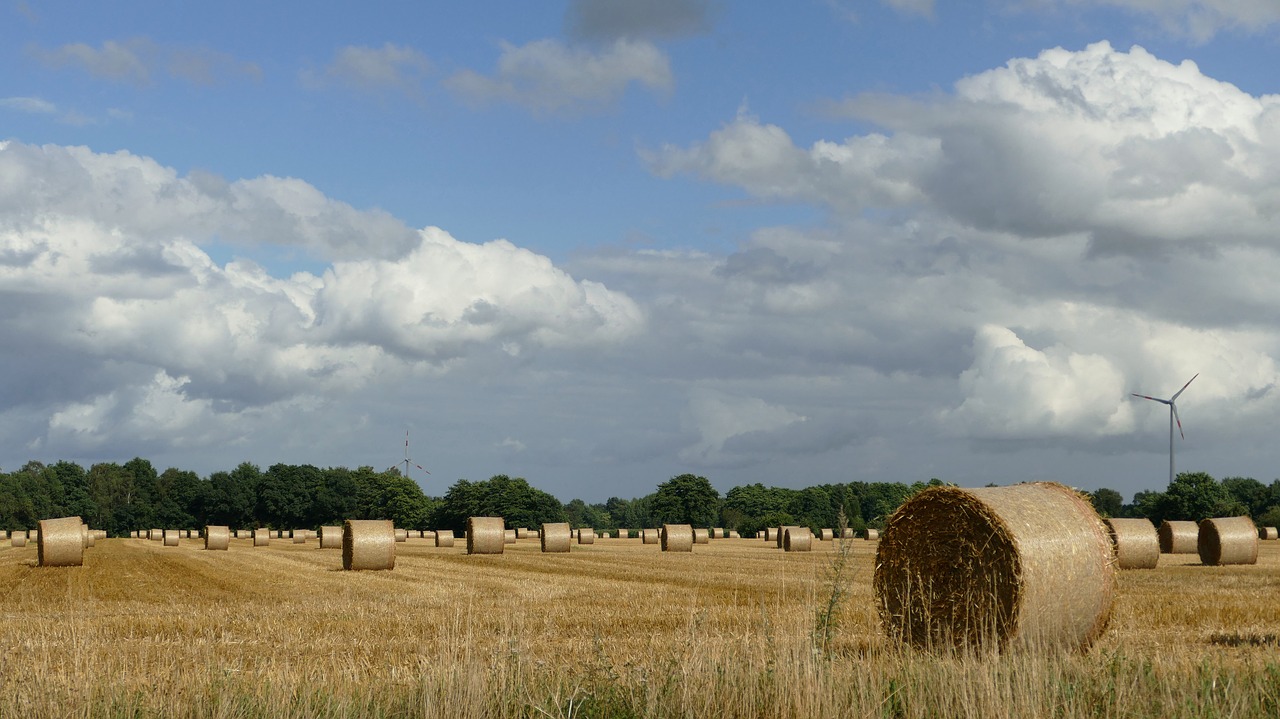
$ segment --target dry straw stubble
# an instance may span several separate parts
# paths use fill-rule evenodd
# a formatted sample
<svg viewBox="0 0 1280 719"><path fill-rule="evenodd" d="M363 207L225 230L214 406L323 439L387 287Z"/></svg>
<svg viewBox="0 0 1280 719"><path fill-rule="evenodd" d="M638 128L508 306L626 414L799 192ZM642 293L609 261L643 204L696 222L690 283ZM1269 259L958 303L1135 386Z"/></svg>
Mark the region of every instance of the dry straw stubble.
<svg viewBox="0 0 1280 719"><path fill-rule="evenodd" d="M1197 550L1202 564L1209 566L1234 565L1252 565L1257 563L1259 544L1259 538L1256 526L1251 518L1247 516L1206 519L1200 522L1197 543Z"/></svg>
<svg viewBox="0 0 1280 719"><path fill-rule="evenodd" d="M1157 566L1160 554L1159 540L1156 528L1147 518L1109 518L1104 520L1108 528L1116 558L1116 564L1119 569L1153 569Z"/></svg>
<svg viewBox="0 0 1280 719"><path fill-rule="evenodd" d="M506 533L503 517L469 517L467 523L467 554L503 554L506 542Z"/></svg>
<svg viewBox="0 0 1280 719"><path fill-rule="evenodd" d="M81 520L79 516L62 518L41 520L39 524L39 534L37 540L39 567L79 566L83 565L84 547L83 529Z"/></svg>
<svg viewBox="0 0 1280 719"><path fill-rule="evenodd" d="M903 504L890 518L877 553L874 586L882 622L890 637L919 648L1045 649L1054 647L1085 651L1097 638L1109 622L1115 589L1115 570L1108 531L1091 504L1071 489L1055 483L1031 483L1005 487L970 489L936 487L922 491Z"/></svg>
<svg viewBox="0 0 1280 719"><path fill-rule="evenodd" d="M343 569L351 571L370 570L390 570L394 568L395 558L396 531L392 520L347 520L344 524L342 553Z"/></svg>

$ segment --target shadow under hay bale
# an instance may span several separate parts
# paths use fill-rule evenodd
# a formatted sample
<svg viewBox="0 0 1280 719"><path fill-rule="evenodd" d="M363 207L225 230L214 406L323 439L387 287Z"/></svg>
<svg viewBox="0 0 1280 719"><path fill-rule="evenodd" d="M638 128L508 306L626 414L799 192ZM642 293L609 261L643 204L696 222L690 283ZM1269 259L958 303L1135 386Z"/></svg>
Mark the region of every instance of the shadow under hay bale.
<svg viewBox="0 0 1280 719"><path fill-rule="evenodd" d="M813 535L811 531L808 527L788 527L783 533L782 549L786 552L812 551Z"/></svg>
<svg viewBox="0 0 1280 719"><path fill-rule="evenodd" d="M204 546L205 550L228 550L230 543L230 529L226 526L206 526L204 530Z"/></svg>
<svg viewBox="0 0 1280 719"><path fill-rule="evenodd" d="M503 554L506 543L506 533L504 519L500 517L470 517L467 521L466 540L467 554Z"/></svg>
<svg viewBox="0 0 1280 719"><path fill-rule="evenodd" d="M1193 554L1198 552L1197 548L1199 528L1195 521L1176 521L1164 520L1158 530L1160 552L1164 554Z"/></svg>
<svg viewBox="0 0 1280 719"><path fill-rule="evenodd" d="M1069 488L1055 483L1031 483L1005 487L974 489L935 487L922 491L903 504L888 520L885 537L878 546L874 583L882 624L891 638L921 649L1087 649L1102 633L1110 617L1115 588L1115 571L1108 531L1090 503Z"/></svg>
<svg viewBox="0 0 1280 719"><path fill-rule="evenodd" d="M37 538L38 558L38 565L42 567L82 566L85 547L81 517L75 517L39 520L39 533Z"/></svg>
<svg viewBox="0 0 1280 719"><path fill-rule="evenodd" d="M683 524L664 524L661 530L661 551L666 552L692 552L694 541L694 531L691 525Z"/></svg>
<svg viewBox="0 0 1280 719"><path fill-rule="evenodd" d="M346 520L344 524L342 553L343 569L350 571L365 571L390 570L394 568L395 558L396 531L392 520Z"/></svg>
<svg viewBox="0 0 1280 719"><path fill-rule="evenodd" d="M569 552L572 544L571 529L569 523L543 523L540 534L541 552L554 553Z"/></svg>
<svg viewBox="0 0 1280 719"><path fill-rule="evenodd" d="M438 530L432 534L434 534L433 539L436 547L453 547L455 542L453 530Z"/></svg>
<svg viewBox="0 0 1280 719"><path fill-rule="evenodd" d="M586 544L593 544L596 537L595 532L592 528L582 528L578 530L577 542L581 545Z"/></svg>
<svg viewBox="0 0 1280 719"><path fill-rule="evenodd" d="M1160 547L1156 528L1147 518L1109 518L1104 520L1108 528L1115 554L1117 569L1156 569L1160 555Z"/></svg>
<svg viewBox="0 0 1280 719"><path fill-rule="evenodd" d="M1247 516L1206 519L1200 522L1197 543L1197 551L1203 565L1211 566L1236 565L1252 565L1257 563L1259 544L1259 539L1256 526L1251 518Z"/></svg>

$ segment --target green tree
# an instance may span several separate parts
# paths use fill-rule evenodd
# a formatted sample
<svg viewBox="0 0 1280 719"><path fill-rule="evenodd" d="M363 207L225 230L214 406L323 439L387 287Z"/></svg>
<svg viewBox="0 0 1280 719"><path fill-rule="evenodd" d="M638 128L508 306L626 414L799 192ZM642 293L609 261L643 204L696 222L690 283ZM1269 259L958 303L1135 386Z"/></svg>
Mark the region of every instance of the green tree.
<svg viewBox="0 0 1280 719"><path fill-rule="evenodd" d="M1191 473L1179 473L1169 485L1165 493L1168 503L1169 516L1163 517L1167 519L1199 521L1206 518L1225 516L1242 513L1245 509L1237 503L1215 479L1203 471Z"/></svg>
<svg viewBox="0 0 1280 719"><path fill-rule="evenodd" d="M1117 517L1122 516L1123 506L1123 498L1121 494L1115 490L1103 487L1096 490L1090 494L1090 498L1095 509L1104 517Z"/></svg>
<svg viewBox="0 0 1280 719"><path fill-rule="evenodd" d="M654 496L652 510L653 516L658 522L676 524L689 524L695 527L711 527L717 515L719 500L719 494L705 477L688 474L682 474L660 484Z"/></svg>

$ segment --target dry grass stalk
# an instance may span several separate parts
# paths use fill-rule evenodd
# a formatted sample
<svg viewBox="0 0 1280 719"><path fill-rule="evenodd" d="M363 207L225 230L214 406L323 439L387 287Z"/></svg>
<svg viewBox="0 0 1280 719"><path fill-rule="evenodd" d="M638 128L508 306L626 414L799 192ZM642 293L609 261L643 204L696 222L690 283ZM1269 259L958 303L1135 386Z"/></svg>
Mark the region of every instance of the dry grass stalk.
<svg viewBox="0 0 1280 719"><path fill-rule="evenodd" d="M1159 545L1161 553L1170 554L1193 554L1197 552L1197 546L1199 531L1199 525L1193 521L1176 521L1164 520L1158 530Z"/></svg>
<svg viewBox="0 0 1280 719"><path fill-rule="evenodd" d="M26 530L14 530L10 536L11 546L18 548L25 547L28 539Z"/></svg>
<svg viewBox="0 0 1280 719"><path fill-rule="evenodd" d="M657 529L643 529L641 532L641 536L642 544L661 544L661 530Z"/></svg>
<svg viewBox="0 0 1280 719"><path fill-rule="evenodd" d="M84 547L84 539L81 518L77 516L63 518L40 520L39 525L39 532L37 540L38 556L38 565L42 567L79 566L83 565Z"/></svg>
<svg viewBox="0 0 1280 719"><path fill-rule="evenodd" d="M320 526L319 534L320 544L320 549L341 548L342 544L343 527L331 525Z"/></svg>
<svg viewBox="0 0 1280 719"><path fill-rule="evenodd" d="M540 536L541 552L569 552L572 544L571 529L569 523L544 523L541 529Z"/></svg>
<svg viewBox="0 0 1280 719"><path fill-rule="evenodd" d="M708 530L703 528L695 528L693 536L694 544L709 544L710 535Z"/></svg>
<svg viewBox="0 0 1280 719"><path fill-rule="evenodd" d="M819 541L834 541L835 537L835 533L833 529L827 528L821 529L818 537Z"/></svg>
<svg viewBox="0 0 1280 719"><path fill-rule="evenodd" d="M269 530L265 528L257 528L253 530L253 547L262 547L269 546L273 533Z"/></svg>
<svg viewBox="0 0 1280 719"><path fill-rule="evenodd" d="M891 637L919 648L941 647L1002 649L1061 647L1084 651L1100 636L1109 621L1115 588L1115 571L1108 531L1091 504L1071 489L1055 483L1031 483L1005 487L974 489L936 487L922 491L903 504L888 520L885 538L878 547L874 583L882 623Z"/></svg>
<svg viewBox="0 0 1280 719"><path fill-rule="evenodd" d="M687 524L664 524L661 530L661 549L665 552L691 552L694 544L694 530L692 526Z"/></svg>
<svg viewBox="0 0 1280 719"><path fill-rule="evenodd" d="M794 528L798 528L798 525L785 525L777 528L777 532L774 540L777 548L783 548L786 530Z"/></svg>
<svg viewBox="0 0 1280 719"><path fill-rule="evenodd" d="M1197 550L1202 563L1208 566L1235 565L1252 565L1257 563L1259 544L1259 538L1256 526L1251 518L1247 516L1205 519L1199 523Z"/></svg>
<svg viewBox="0 0 1280 719"><path fill-rule="evenodd" d="M373 570L390 570L394 568L395 558L396 530L391 520L345 520L343 532L342 557L344 570L354 571Z"/></svg>
<svg viewBox="0 0 1280 719"><path fill-rule="evenodd" d="M589 528L582 528L578 530L577 542L581 545L584 544L593 544L596 537L595 529Z"/></svg>
<svg viewBox="0 0 1280 719"><path fill-rule="evenodd" d="M865 540L870 541L874 541L879 540L880 536L879 534L879 530L872 528L868 528L865 533Z"/></svg>
<svg viewBox="0 0 1280 719"><path fill-rule="evenodd" d="M1277 527L1264 527L1259 529L1259 538L1262 540L1275 540L1280 539L1280 531L1278 531Z"/></svg>
<svg viewBox="0 0 1280 719"><path fill-rule="evenodd" d="M782 547L785 552L806 552L812 550L813 535L811 530L807 527L787 527L783 533L783 540Z"/></svg>
<svg viewBox="0 0 1280 719"><path fill-rule="evenodd" d="M167 530L163 530L163 546L167 547L174 546L179 546L180 534L179 530L165 529Z"/></svg>
<svg viewBox="0 0 1280 719"><path fill-rule="evenodd" d="M1147 518L1109 518L1104 520L1108 528L1115 553L1116 565L1119 569L1153 569L1157 566L1160 554L1159 540L1156 528Z"/></svg>
<svg viewBox="0 0 1280 719"><path fill-rule="evenodd" d="M436 547L453 547L455 540L453 530L437 530L431 534Z"/></svg>
<svg viewBox="0 0 1280 719"><path fill-rule="evenodd" d="M504 528L504 520L500 517L469 517L467 523L466 537L467 554L502 554L507 543L506 538L508 533Z"/></svg>
<svg viewBox="0 0 1280 719"><path fill-rule="evenodd" d="M204 530L204 548L207 550L228 550L230 542L230 530L228 526L206 526Z"/></svg>

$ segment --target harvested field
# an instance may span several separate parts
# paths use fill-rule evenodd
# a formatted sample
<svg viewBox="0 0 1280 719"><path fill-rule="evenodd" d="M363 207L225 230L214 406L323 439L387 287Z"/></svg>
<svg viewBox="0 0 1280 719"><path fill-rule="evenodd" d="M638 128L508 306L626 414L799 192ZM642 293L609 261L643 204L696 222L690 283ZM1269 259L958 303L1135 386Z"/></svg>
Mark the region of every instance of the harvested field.
<svg viewBox="0 0 1280 719"><path fill-rule="evenodd" d="M926 655L888 642L878 623L871 586L875 543L846 542L850 556L834 641L825 656L813 648L814 615L826 606L838 542L815 543L814 552L785 554L758 540L716 540L689 555L635 542L576 546L571 554L544 554L536 541L507 546L504 555L479 556L422 542L398 546L394 571L341 572L341 552L279 542L253 550L250 539L232 539L230 552L204 552L202 539L183 539L175 549L142 540L106 539L86 551L83 567L36 568L36 548L0 546L0 583L4 597L0 649L24 657L22 673L1 679L0 716L287 717L579 716L950 716L1179 717L1276 715L1280 603L1257 601L1280 587L1280 543L1264 543L1255 566L1203 567L1195 555L1166 555L1155 570L1119 574L1112 620L1089 654ZM668 611L646 611L617 597L635 596ZM307 662L279 661L305 651Z"/></svg>

